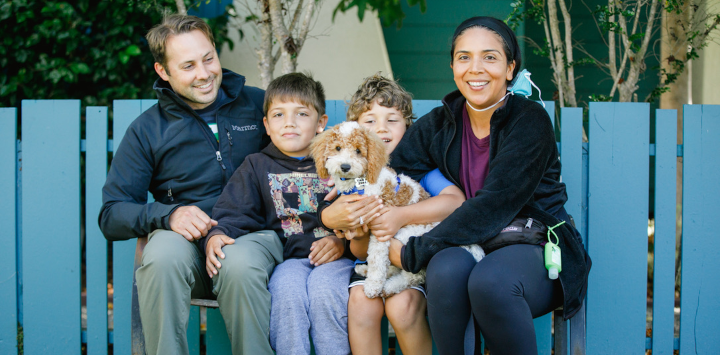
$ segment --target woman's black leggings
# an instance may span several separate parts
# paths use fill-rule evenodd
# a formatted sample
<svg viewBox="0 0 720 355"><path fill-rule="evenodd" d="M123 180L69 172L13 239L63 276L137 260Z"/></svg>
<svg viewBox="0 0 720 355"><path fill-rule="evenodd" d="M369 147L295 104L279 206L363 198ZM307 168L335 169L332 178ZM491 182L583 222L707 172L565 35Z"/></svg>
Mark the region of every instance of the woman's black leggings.
<svg viewBox="0 0 720 355"><path fill-rule="evenodd" d="M505 247L495 251L476 263L471 254L459 247L446 249L433 256L427 268L427 303L430 326L439 354L452 355L464 354L464 339L466 327L472 313L477 328L481 331L486 343L493 355L510 354L537 354L537 347L533 319L549 312L563 304L563 293L559 280L550 280L544 266L542 246L518 244ZM480 349L480 338L476 334L476 349Z"/></svg>

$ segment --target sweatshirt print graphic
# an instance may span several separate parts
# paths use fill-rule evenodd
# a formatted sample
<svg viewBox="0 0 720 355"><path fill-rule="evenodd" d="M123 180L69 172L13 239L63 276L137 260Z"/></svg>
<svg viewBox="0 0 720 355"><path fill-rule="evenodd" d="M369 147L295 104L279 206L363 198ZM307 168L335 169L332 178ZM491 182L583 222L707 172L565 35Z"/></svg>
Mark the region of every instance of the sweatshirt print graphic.
<svg viewBox="0 0 720 355"><path fill-rule="evenodd" d="M299 234L303 234L303 226L300 215L306 213L316 213L318 204L318 194L326 194L331 190L324 182L319 179L315 173L288 173L280 174L268 173L267 175L276 216L281 220L282 229L286 238ZM321 228L315 227L313 230L313 235L317 240L331 234Z"/></svg>

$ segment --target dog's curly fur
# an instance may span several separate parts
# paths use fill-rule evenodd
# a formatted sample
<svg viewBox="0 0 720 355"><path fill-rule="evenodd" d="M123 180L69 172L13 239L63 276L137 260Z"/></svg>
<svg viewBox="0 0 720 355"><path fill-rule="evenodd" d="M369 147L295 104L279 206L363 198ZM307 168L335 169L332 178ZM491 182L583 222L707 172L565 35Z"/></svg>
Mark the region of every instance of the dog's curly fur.
<svg viewBox="0 0 720 355"><path fill-rule="evenodd" d="M363 192L368 195L379 195L386 206L406 206L429 198L429 194L414 180L402 174L397 175L391 168L387 167L388 157L384 144L374 133L362 127L355 122L344 122L315 137L311 145L311 154L315 160L318 176L324 179L332 177L339 192L343 193L353 190L356 178L363 178L368 181ZM425 279L425 269L413 274L391 265L389 259L389 241L380 243L372 233L368 249L368 265L356 265L356 272L366 277L364 291L367 297L374 298L379 296L388 297L410 287L422 284ZM394 237L405 244L411 236L419 236L432 229L438 223L409 225L402 227ZM464 246L479 261L485 254L478 245ZM399 178L400 186L396 188Z"/></svg>

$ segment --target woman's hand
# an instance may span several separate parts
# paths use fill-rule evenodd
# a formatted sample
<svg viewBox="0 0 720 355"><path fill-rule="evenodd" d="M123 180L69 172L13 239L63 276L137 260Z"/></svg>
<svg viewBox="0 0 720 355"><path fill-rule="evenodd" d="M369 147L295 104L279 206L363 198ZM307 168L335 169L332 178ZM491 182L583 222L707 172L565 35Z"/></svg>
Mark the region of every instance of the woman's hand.
<svg viewBox="0 0 720 355"><path fill-rule="evenodd" d="M402 269L402 265L401 258L402 257L401 252L403 245L399 240L395 239L390 239L389 253L389 257L391 264L397 267Z"/></svg>
<svg viewBox="0 0 720 355"><path fill-rule="evenodd" d="M408 223L403 212L402 207L390 207L390 206L382 209L379 214L369 225L369 227L380 242L385 242L394 236L400 228L401 228Z"/></svg>
<svg viewBox="0 0 720 355"><path fill-rule="evenodd" d="M337 260L342 256L345 250L345 242L333 235L331 235L323 238L312 243L310 250L309 258L311 265L317 266Z"/></svg>
<svg viewBox="0 0 720 355"><path fill-rule="evenodd" d="M370 222L379 215L378 213L383 207L382 201L376 196L350 195L343 195L334 202L323 210L321 216L323 224L329 228L337 230L354 230L362 225Z"/></svg>

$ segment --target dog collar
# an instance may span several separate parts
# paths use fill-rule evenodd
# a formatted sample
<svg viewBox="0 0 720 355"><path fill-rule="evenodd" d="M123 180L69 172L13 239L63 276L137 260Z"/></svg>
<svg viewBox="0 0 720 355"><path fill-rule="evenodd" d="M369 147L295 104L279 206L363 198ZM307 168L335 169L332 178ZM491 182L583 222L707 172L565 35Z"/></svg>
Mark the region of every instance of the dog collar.
<svg viewBox="0 0 720 355"><path fill-rule="evenodd" d="M364 190L365 188L368 184L367 180L363 177L359 178L355 178L355 186L350 190L341 193L347 195L356 193L360 195L364 195ZM348 179L344 178L340 178L341 181L345 181Z"/></svg>
<svg viewBox="0 0 720 355"><path fill-rule="evenodd" d="M369 184L365 178L355 178L355 185L352 189L345 192L340 193L344 195L354 194L356 193L360 195L364 195L364 187ZM395 188L395 193L399 192L401 181L399 176L396 176L397 184ZM341 181L346 181L346 178L340 178Z"/></svg>

